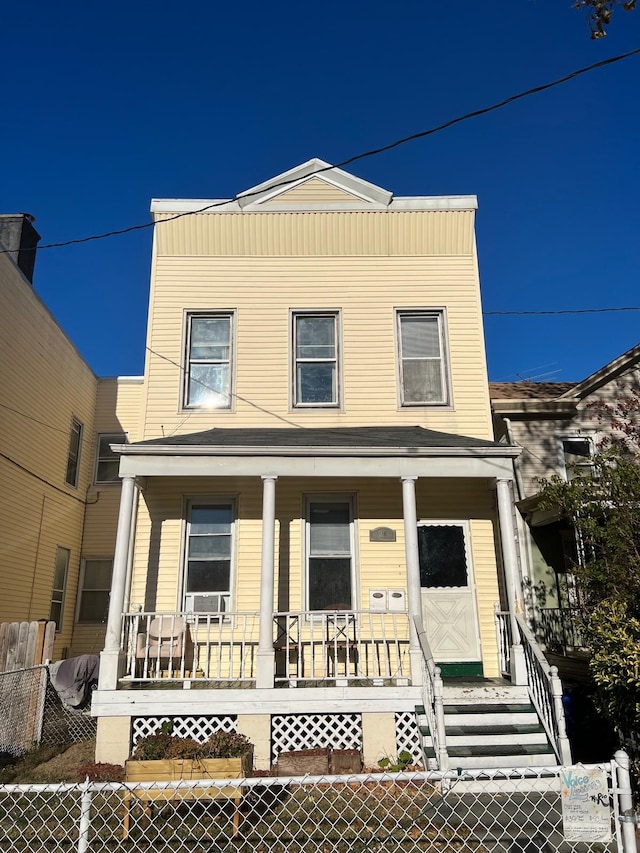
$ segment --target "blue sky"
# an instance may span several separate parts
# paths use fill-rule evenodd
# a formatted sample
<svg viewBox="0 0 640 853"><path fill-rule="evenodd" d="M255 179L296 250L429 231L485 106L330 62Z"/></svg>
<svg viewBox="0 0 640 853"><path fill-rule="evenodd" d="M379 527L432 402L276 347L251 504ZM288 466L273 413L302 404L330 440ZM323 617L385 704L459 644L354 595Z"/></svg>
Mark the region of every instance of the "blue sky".
<svg viewBox="0 0 640 853"><path fill-rule="evenodd" d="M315 7L283 0L265 4L250 0L229 5L209 2L114 2L100 7L70 0L63 4L36 1L13 6L0 31L3 77L1 210L32 212L44 243L67 240L148 221L151 197L226 198L316 155L332 163L437 124L605 58L640 46L640 12L617 13L606 39L591 42L584 17L566 0L496 0L492 4L365 0L328 0ZM422 140L353 165L352 172L399 195L478 194L477 236L485 311L565 309L639 305L640 238L639 229L640 170L638 166L640 55ZM150 230L79 246L41 251L36 262L35 287L98 376L142 373L151 245ZM640 341L640 312L574 316L485 318L489 378L499 380L536 377L564 381L580 379Z"/></svg>

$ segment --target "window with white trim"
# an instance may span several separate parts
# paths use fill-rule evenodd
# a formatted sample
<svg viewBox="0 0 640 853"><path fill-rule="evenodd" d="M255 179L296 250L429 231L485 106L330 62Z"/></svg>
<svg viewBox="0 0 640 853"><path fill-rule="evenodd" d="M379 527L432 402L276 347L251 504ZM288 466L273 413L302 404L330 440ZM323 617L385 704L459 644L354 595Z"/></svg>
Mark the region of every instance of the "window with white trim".
<svg viewBox="0 0 640 853"><path fill-rule="evenodd" d="M49 620L55 622L56 626L56 632L60 632L62 623L63 610L70 557L70 550L63 547L59 546L56 549Z"/></svg>
<svg viewBox="0 0 640 853"><path fill-rule="evenodd" d="M77 487L79 470L80 454L83 430L83 426L81 422L75 418L72 418L65 478L65 482L73 487Z"/></svg>
<svg viewBox="0 0 640 853"><path fill-rule="evenodd" d="M591 476L593 472L594 438L590 435L569 435L559 437L561 456L561 461L563 465L566 479L571 480L580 476Z"/></svg>
<svg viewBox="0 0 640 853"><path fill-rule="evenodd" d="M399 375L400 406L447 405L450 401L446 359L444 325L444 315L442 311L411 310L398 310L396 314L397 320L398 363Z"/></svg>
<svg viewBox="0 0 640 853"><path fill-rule="evenodd" d="M120 456L112 451L110 445L113 444L123 444L127 443L127 437L126 433L110 433L106 434L99 434L97 443L95 480L96 484L116 483L120 481L119 474L118 476Z"/></svg>
<svg viewBox="0 0 640 853"><path fill-rule="evenodd" d="M339 380L339 311L331 312L292 312L292 331L293 375L292 379L294 407L336 407L340 405Z"/></svg>
<svg viewBox="0 0 640 853"><path fill-rule="evenodd" d="M86 559L84 563L80 591L77 616L77 623L92 624L105 623L107 618L111 585L113 563L113 559Z"/></svg>
<svg viewBox="0 0 640 853"><path fill-rule="evenodd" d="M234 550L235 518L234 504L230 501L194 503L189 506L186 533L185 571L183 588L184 611L196 613L217 613L229 611L231 602L232 564Z"/></svg>
<svg viewBox="0 0 640 853"><path fill-rule="evenodd" d="M186 363L184 377L183 407L193 409L230 409L232 405L233 343L233 311L207 314L188 314L187 319Z"/></svg>
<svg viewBox="0 0 640 853"><path fill-rule="evenodd" d="M352 501L348 498L327 496L310 498L307 504L306 527L307 561L307 600L309 610L349 610L353 608L354 598L354 545Z"/></svg>

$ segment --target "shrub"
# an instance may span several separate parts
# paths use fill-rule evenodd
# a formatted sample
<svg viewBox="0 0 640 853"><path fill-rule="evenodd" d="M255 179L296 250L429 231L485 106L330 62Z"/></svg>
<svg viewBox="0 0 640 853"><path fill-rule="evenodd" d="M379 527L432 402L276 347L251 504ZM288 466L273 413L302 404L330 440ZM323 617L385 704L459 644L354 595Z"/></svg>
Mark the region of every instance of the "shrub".
<svg viewBox="0 0 640 853"><path fill-rule="evenodd" d="M219 731L212 734L208 741L203 746L204 750L203 757L220 758L228 758L239 757L252 752L253 748L252 744L246 736L240 733Z"/></svg>
<svg viewBox="0 0 640 853"><path fill-rule="evenodd" d="M224 732L220 731L213 734L206 743L201 743L191 738L183 738L164 732L149 735L139 740L133 752L133 758L139 760L184 759L225 758L241 757L252 752L253 746L246 736L233 732Z"/></svg>
<svg viewBox="0 0 640 853"><path fill-rule="evenodd" d="M81 782L88 778L91 782L106 782L110 781L117 782L124 781L125 774L123 766L104 762L92 762L80 766L77 770L77 777Z"/></svg>

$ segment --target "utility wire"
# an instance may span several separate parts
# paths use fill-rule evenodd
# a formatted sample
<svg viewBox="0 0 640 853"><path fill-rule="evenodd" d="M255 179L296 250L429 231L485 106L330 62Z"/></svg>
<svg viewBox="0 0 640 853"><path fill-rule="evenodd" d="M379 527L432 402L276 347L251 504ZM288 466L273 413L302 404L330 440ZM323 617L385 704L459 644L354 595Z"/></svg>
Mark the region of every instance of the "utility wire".
<svg viewBox="0 0 640 853"><path fill-rule="evenodd" d="M377 148L354 155L336 164L324 166L309 173L308 178L336 168L341 168L362 159L392 150L409 142L427 137L460 123L492 112L526 97L548 90L592 71L640 54L640 47L581 68L553 81L531 88L486 107L472 111L429 129L417 132ZM154 227L157 223L152 221L81 238L41 245L38 250L57 248L90 242ZM240 193L230 199L220 200L193 211L183 211L158 222L170 222L183 217L201 213L261 194L263 190L254 190L250 192ZM270 185L270 190L290 185L289 179ZM0 254L7 254L10 250L2 249ZM30 251L37 251L35 246Z"/></svg>
<svg viewBox="0 0 640 853"><path fill-rule="evenodd" d="M88 502L85 500L69 492L45 479L16 461L4 453L0 452L0 457L8 461L19 469L60 493L84 505Z"/></svg>
<svg viewBox="0 0 640 853"><path fill-rule="evenodd" d="M62 429L51 424L40 420L19 410L0 402L0 407L19 415L25 418L48 428L68 435L69 433L69 429Z"/></svg>
<svg viewBox="0 0 640 853"><path fill-rule="evenodd" d="M626 307L614 307L596 308L574 309L552 310L534 310L512 311L483 311L483 316L506 316L559 315L594 314L612 312L619 312L640 311L640 306L630 306Z"/></svg>

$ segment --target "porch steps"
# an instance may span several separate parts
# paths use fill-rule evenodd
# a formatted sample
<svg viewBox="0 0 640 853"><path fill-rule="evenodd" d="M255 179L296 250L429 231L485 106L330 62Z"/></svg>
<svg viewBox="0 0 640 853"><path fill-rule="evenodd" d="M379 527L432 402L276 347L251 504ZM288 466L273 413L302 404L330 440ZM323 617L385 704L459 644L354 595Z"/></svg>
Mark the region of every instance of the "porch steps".
<svg viewBox="0 0 640 853"><path fill-rule="evenodd" d="M486 769L511 767L552 766L557 764L556 755L535 709L530 702L527 689L504 684L469 685L452 683L444 686L444 705L446 740L451 767L463 769L467 768ZM434 751L423 707L416 707L420 736L428 766L433 766Z"/></svg>

